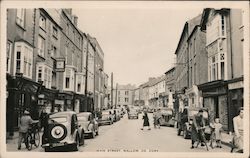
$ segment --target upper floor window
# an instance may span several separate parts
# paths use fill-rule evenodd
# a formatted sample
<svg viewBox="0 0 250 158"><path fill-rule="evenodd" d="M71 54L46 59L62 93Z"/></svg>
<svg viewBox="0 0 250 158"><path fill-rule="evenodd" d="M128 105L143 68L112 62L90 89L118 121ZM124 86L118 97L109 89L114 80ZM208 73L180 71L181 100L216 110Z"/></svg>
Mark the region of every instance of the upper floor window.
<svg viewBox="0 0 250 158"><path fill-rule="evenodd" d="M43 85L47 88L51 88L52 78L52 68L51 68L43 63L38 63L36 69L36 81L43 81Z"/></svg>
<svg viewBox="0 0 250 158"><path fill-rule="evenodd" d="M128 95L130 93L127 91L125 91L125 95Z"/></svg>
<svg viewBox="0 0 250 158"><path fill-rule="evenodd" d="M6 47L7 51L6 49L6 54L7 60L6 58L7 61L6 70L9 74L10 72L11 58L12 47L12 43L8 41Z"/></svg>
<svg viewBox="0 0 250 158"><path fill-rule="evenodd" d="M225 18L223 14L221 17L221 36L225 36Z"/></svg>
<svg viewBox="0 0 250 158"><path fill-rule="evenodd" d="M129 98L125 98L125 102L129 102Z"/></svg>
<svg viewBox="0 0 250 158"><path fill-rule="evenodd" d="M83 93L84 84L84 80L83 75L79 74L77 74L76 77L76 89L78 93Z"/></svg>
<svg viewBox="0 0 250 158"><path fill-rule="evenodd" d="M16 23L20 26L24 28L24 21L25 13L25 9L17 9L16 16Z"/></svg>
<svg viewBox="0 0 250 158"><path fill-rule="evenodd" d="M66 68L64 74L64 88L65 90L74 91L74 83L75 73L73 69L71 68Z"/></svg>
<svg viewBox="0 0 250 158"><path fill-rule="evenodd" d="M57 48L56 47L52 45L51 56L52 58L56 57L57 53Z"/></svg>
<svg viewBox="0 0 250 158"><path fill-rule="evenodd" d="M45 39L43 37L39 36L38 37L38 55L42 57L45 57Z"/></svg>
<svg viewBox="0 0 250 158"><path fill-rule="evenodd" d="M58 36L58 32L57 28L53 26L53 38L54 36L57 40Z"/></svg>
<svg viewBox="0 0 250 158"><path fill-rule="evenodd" d="M44 16L42 15L40 15L39 22L40 29L41 28L44 30L46 30L46 20Z"/></svg>
<svg viewBox="0 0 250 158"><path fill-rule="evenodd" d="M15 43L14 60L14 74L17 73L22 73L23 75L24 76L28 78L32 78L32 74L33 60L33 48L31 47L27 44L23 42L17 42Z"/></svg>

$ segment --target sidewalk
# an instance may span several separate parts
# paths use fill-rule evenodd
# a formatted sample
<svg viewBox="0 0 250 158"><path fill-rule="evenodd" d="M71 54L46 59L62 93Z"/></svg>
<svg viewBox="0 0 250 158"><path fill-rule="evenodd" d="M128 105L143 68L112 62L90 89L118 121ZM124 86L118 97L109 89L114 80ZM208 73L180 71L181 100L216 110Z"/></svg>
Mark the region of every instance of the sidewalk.
<svg viewBox="0 0 250 158"><path fill-rule="evenodd" d="M233 135L228 134L224 132L221 133L222 137L222 144L226 145L230 147L231 147L231 143L230 142L232 141Z"/></svg>

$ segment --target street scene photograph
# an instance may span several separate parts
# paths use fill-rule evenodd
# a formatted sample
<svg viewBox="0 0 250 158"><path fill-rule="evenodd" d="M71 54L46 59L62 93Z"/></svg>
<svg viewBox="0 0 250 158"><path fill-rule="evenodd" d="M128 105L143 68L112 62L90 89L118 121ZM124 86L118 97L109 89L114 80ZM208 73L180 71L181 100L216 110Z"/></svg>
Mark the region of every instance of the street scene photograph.
<svg viewBox="0 0 250 158"><path fill-rule="evenodd" d="M6 152L25 153L58 152L133 153L144 153L155 154L163 152L210 154L208 153L230 154L238 157L249 154L248 143L248 125L249 105L245 105L249 98L245 89L245 82L250 82L245 74L249 69L248 61L250 56L246 46L249 42L248 27L249 21L249 8L243 7L246 2L240 2L233 6L224 5L215 6L207 5L193 6L188 3L182 7L170 7L168 2L134 3L102 3L98 6L90 3L80 3L77 7L63 5L43 7L44 5L31 7L7 5L1 17L5 18L4 29L2 33L3 59L2 75L5 81L1 84L6 90L3 95L4 103L1 114L4 118L3 135Z"/></svg>

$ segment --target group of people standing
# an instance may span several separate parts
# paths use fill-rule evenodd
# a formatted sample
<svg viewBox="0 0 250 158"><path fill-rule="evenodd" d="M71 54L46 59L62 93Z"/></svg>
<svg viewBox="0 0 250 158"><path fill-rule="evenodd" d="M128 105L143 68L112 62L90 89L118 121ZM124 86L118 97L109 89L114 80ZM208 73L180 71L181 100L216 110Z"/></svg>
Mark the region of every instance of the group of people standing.
<svg viewBox="0 0 250 158"><path fill-rule="evenodd" d="M160 130L160 120L162 116L160 112L160 109L156 110L155 108L153 115L153 120L154 128L159 128ZM143 121L143 125L141 129L142 130L144 130L144 127L148 127L148 130L151 130L148 116L146 109L145 111L144 109L143 114L143 119L142 117Z"/></svg>

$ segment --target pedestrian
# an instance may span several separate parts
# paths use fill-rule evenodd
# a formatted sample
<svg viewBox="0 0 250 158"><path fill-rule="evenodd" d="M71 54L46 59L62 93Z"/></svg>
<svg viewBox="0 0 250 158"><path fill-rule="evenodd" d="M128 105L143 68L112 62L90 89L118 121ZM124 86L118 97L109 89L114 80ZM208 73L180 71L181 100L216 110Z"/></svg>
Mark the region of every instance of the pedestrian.
<svg viewBox="0 0 250 158"><path fill-rule="evenodd" d="M29 112L26 110L25 110L22 116L21 116L19 128L19 133L18 146L18 150L22 149L21 148L21 144L23 139L24 139L26 147L27 149L29 146L29 145L27 141L28 132L29 128L33 121L31 117Z"/></svg>
<svg viewBox="0 0 250 158"><path fill-rule="evenodd" d="M162 116L160 112L160 109L158 109L156 113L156 128L157 126L160 130L160 120Z"/></svg>
<svg viewBox="0 0 250 158"><path fill-rule="evenodd" d="M214 129L214 135L216 143L216 146L220 148L222 148L221 143L221 139L222 125L220 122L219 118L216 118L213 124L209 125Z"/></svg>
<svg viewBox="0 0 250 158"><path fill-rule="evenodd" d="M238 150L235 152L243 153L243 108L241 108L239 112L239 115L233 118L234 131L233 144L235 146L233 146L231 151L232 153L235 148Z"/></svg>
<svg viewBox="0 0 250 158"><path fill-rule="evenodd" d="M146 111L144 111L144 114L142 120L143 118L143 127L140 129L143 130L145 126L147 126L149 131L150 129L151 131L150 126L148 115Z"/></svg>
<svg viewBox="0 0 250 158"><path fill-rule="evenodd" d="M191 145L192 143L191 149L195 148L194 147L195 142L200 141L202 144L203 147L205 142L206 141L204 136L205 124L205 119L203 117L203 110L201 110L203 109L199 110L198 114L194 116L193 122L191 128Z"/></svg>
<svg viewBox="0 0 250 158"><path fill-rule="evenodd" d="M40 129L44 128L42 129L44 130L46 118L47 112L45 111L45 107L44 110L43 108L39 118L41 128L40 126Z"/></svg>

